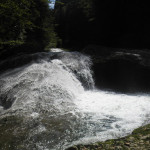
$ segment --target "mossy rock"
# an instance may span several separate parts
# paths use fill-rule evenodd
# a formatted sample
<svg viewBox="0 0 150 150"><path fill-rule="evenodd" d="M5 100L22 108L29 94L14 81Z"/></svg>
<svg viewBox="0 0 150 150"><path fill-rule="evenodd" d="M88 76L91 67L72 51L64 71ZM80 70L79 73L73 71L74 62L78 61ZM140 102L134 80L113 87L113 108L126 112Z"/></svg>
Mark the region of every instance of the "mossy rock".
<svg viewBox="0 0 150 150"><path fill-rule="evenodd" d="M123 138L117 139L108 140L104 142L98 142L93 144L85 145L79 145L72 147L71 147L66 150L149 150L150 148L150 125L146 125L146 126L141 127L133 131L132 134ZM76 147L76 149L72 149L75 147Z"/></svg>
<svg viewBox="0 0 150 150"><path fill-rule="evenodd" d="M28 136L28 132L25 128L21 128L21 127L23 123L23 119L20 117L12 116L8 116L10 117L6 117L0 120L0 150L27 150L24 147L23 142L26 138L27 134Z"/></svg>

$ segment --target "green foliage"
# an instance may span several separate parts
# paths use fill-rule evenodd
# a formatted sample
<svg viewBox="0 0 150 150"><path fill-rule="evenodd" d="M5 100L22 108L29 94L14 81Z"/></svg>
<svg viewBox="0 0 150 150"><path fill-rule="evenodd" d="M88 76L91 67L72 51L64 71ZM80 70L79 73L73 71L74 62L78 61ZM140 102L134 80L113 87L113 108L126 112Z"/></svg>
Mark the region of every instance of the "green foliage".
<svg viewBox="0 0 150 150"><path fill-rule="evenodd" d="M57 43L57 37L55 32L54 31L54 23L53 12L54 11L49 8L49 1L47 0L1 0L0 3L0 47L6 46L9 45L15 45L13 46L22 45L31 46L35 48L42 49L49 45L50 45L51 40L53 43L55 38L55 43Z"/></svg>
<svg viewBox="0 0 150 150"><path fill-rule="evenodd" d="M94 16L95 14L95 8L94 4L95 0L58 0L56 1L57 5L61 5L64 6L64 4L70 7L73 7L74 6L79 9L84 13L85 17L89 18L88 19Z"/></svg>
<svg viewBox="0 0 150 150"><path fill-rule="evenodd" d="M93 20L90 18L93 18L95 14L94 3L94 1L92 0L80 0L79 3L80 8L82 9L86 17L90 20Z"/></svg>
<svg viewBox="0 0 150 150"><path fill-rule="evenodd" d="M30 11L29 9L33 2L29 0L23 0L19 1L15 0L2 0L0 3L0 32L1 38L0 36L0 41L5 42L7 42L12 40L16 41L15 40L23 41L25 37L24 38L25 34L24 28L25 30L28 26L28 28L32 26L32 23L30 19L31 15Z"/></svg>
<svg viewBox="0 0 150 150"><path fill-rule="evenodd" d="M92 32L92 27L93 23L95 20L95 12L94 8L95 6L93 1L96 1L94 0L57 0L56 2L55 11L55 15L58 26L57 27L57 32L63 41L63 43L62 41L64 47L68 47L77 46L77 45L82 47L84 45L93 38L94 34ZM89 36L89 32L93 34Z"/></svg>

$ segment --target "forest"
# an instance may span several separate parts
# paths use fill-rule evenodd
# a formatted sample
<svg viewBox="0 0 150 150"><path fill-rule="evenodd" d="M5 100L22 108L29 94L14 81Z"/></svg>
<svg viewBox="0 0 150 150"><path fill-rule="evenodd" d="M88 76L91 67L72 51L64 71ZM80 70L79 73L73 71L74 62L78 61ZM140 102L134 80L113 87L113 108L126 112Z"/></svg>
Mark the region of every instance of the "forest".
<svg viewBox="0 0 150 150"><path fill-rule="evenodd" d="M116 0L112 2L111 0L104 1L92 0L57 0L55 5L55 9L50 9L48 0L20 0L19 2L15 0L14 1L8 0L1 0L0 5L0 21L1 19L0 28L0 49L9 48L21 46L26 47L28 46L33 47L38 50L42 50L49 47L73 47L78 46L82 48L90 44L101 45L112 47L129 48L149 48L149 36L150 32L149 25L149 17L150 11L146 2L142 3L139 1L133 2L126 0Z"/></svg>
<svg viewBox="0 0 150 150"><path fill-rule="evenodd" d="M64 1L62 0L63 4L60 3L56 4L56 20L59 24L58 31L60 37L64 40L63 44L67 46L70 45L80 44L78 45L84 46L88 44L95 44L108 46L113 47L136 48L150 48L149 41L149 35L150 33L148 17L149 18L150 11L146 2L142 2L138 0L137 1L121 0L117 0L113 1L109 0L102 1L98 0L78 0Z"/></svg>
<svg viewBox="0 0 150 150"><path fill-rule="evenodd" d="M54 30L54 13L52 9L50 9L49 4L50 2L47 0L19 0L21 1L13 0L15 1L9 0L2 0L0 3L0 36L0 47L1 51L4 49L13 49L13 51L17 51L17 49L25 49L21 51L27 51L28 48L32 49L32 53L34 51L42 51L47 47L56 47L57 43L56 42L58 38Z"/></svg>

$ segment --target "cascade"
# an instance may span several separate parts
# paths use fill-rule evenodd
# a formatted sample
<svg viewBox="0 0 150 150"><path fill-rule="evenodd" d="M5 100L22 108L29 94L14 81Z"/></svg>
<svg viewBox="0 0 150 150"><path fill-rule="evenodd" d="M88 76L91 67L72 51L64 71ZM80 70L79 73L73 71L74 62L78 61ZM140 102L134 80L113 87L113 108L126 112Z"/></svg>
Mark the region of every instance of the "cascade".
<svg viewBox="0 0 150 150"><path fill-rule="evenodd" d="M94 86L94 81L92 74L91 67L92 63L90 58L78 52L65 52L60 49L52 49L51 52L44 52L33 54L27 54L23 56L17 56L14 58L1 62L0 66L6 66L7 63L11 65L0 74L0 121L5 119L8 129L9 127L9 134L15 139L21 138L20 142L13 143L10 147L15 147L16 150L23 146L22 149L55 150L62 150L75 144L93 142L106 140L108 139L122 137L132 132L136 128L148 122L150 115L150 100L149 95L129 95L97 90ZM2 148L5 149L5 142ZM4 131L5 134L8 131Z"/></svg>

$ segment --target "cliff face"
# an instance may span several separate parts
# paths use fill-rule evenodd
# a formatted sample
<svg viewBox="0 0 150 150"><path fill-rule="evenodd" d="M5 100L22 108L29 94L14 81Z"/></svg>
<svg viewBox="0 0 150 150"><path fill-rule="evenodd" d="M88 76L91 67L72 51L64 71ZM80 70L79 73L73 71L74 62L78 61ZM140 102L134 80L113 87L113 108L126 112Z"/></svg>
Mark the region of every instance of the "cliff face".
<svg viewBox="0 0 150 150"><path fill-rule="evenodd" d="M124 0L113 0L115 1L108 0L104 1L94 0L77 0L67 1L59 0L59 3L57 2L55 10L56 21L58 25L57 30L60 36L63 40L63 45L67 46L78 45L84 46L88 44L99 44L109 46L119 47L142 48L150 48L149 40L150 28L149 29L150 23L148 22L150 15L150 11L147 2L134 1Z"/></svg>

